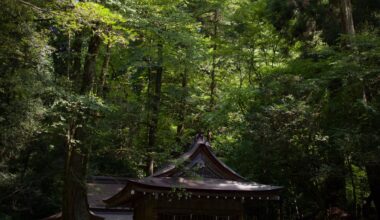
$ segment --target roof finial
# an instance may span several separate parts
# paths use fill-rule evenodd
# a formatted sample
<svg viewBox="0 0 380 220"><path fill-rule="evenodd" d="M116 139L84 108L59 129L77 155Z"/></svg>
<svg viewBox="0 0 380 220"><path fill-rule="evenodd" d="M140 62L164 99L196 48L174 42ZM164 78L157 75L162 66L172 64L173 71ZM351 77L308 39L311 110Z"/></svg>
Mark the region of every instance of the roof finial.
<svg viewBox="0 0 380 220"><path fill-rule="evenodd" d="M206 138L204 137L203 132L198 132L195 137L194 142L197 143L204 143L206 142Z"/></svg>
<svg viewBox="0 0 380 220"><path fill-rule="evenodd" d="M208 147L210 147L210 144L206 137L204 136L203 132L198 132L195 137L194 140L194 144L203 144L207 146Z"/></svg>

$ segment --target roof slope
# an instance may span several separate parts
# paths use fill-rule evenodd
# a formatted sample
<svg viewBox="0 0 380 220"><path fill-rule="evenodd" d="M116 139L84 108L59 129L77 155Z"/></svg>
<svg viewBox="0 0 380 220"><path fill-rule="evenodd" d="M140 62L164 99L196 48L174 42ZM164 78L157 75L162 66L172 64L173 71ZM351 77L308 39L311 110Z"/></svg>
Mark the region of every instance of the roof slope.
<svg viewBox="0 0 380 220"><path fill-rule="evenodd" d="M108 198L114 195L122 190L128 182L127 178L117 177L95 176L90 176L87 182L87 196L90 209L108 209L103 201L104 198ZM128 208L122 207L117 207L117 210L128 210Z"/></svg>
<svg viewBox="0 0 380 220"><path fill-rule="evenodd" d="M173 189L182 189L199 196L204 194L217 196L222 195L226 197L231 194L234 198L236 195L243 197L248 196L252 198L256 196L260 199L262 195L269 199L278 197L279 192L283 187L260 184L253 182L249 182L230 168L216 157L212 151L209 143L205 140L203 136L198 135L195 140L190 150L182 155L172 163L159 170L152 175L142 179L128 179L124 188L113 196L103 201L109 206L128 205L132 206L135 200L150 193L150 194L158 196L157 193L169 195Z"/></svg>
<svg viewBox="0 0 380 220"><path fill-rule="evenodd" d="M203 136L198 135L196 138L189 151L183 154L172 163L168 165L154 173L151 177L198 177L211 178L231 180L240 181L246 181L244 178L230 168L220 160L216 156L211 150L211 146L205 139Z"/></svg>

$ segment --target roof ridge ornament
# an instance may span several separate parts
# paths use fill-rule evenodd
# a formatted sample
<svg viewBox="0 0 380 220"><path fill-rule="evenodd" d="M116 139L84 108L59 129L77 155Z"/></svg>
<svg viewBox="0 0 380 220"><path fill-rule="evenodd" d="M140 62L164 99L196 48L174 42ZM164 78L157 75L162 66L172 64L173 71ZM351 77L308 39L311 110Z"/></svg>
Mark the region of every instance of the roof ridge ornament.
<svg viewBox="0 0 380 220"><path fill-rule="evenodd" d="M203 132L200 132L196 134L194 139L194 143L204 143L206 142L206 138L204 137Z"/></svg>
<svg viewBox="0 0 380 220"><path fill-rule="evenodd" d="M194 144L203 144L207 146L207 147L211 147L211 145L209 141L204 135L203 132L199 132L195 135L193 145L194 147Z"/></svg>

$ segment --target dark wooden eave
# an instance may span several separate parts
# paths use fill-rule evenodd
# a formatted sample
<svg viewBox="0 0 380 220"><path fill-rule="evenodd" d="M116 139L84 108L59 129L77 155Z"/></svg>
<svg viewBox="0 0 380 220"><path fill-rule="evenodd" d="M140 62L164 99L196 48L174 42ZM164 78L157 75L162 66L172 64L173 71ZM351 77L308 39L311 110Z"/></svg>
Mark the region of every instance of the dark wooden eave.
<svg viewBox="0 0 380 220"><path fill-rule="evenodd" d="M239 197L253 197L256 199L267 198L271 200L278 200L280 192L284 187L260 184L253 182L244 182L219 179L210 179L206 178L198 179L185 178L181 177L177 178L173 177L148 177L143 179L129 179L127 184L124 189L112 197L103 201L109 206L128 205L133 206L133 202L137 199L143 196L160 195L169 197L173 195L173 190L182 190L188 194L195 196L228 197L228 198Z"/></svg>

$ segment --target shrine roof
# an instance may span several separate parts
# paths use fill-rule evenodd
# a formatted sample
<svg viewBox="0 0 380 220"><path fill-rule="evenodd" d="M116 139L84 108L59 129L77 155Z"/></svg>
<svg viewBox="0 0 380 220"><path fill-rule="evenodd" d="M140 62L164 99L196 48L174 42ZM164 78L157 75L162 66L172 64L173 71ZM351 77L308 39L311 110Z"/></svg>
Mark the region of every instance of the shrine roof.
<svg viewBox="0 0 380 220"><path fill-rule="evenodd" d="M172 177L149 177L142 179L129 179L128 182L137 186L149 188L157 188L166 189L179 188L189 190L204 190L217 192L218 191L239 191L254 192L261 191L270 191L282 189L282 187L269 185L261 184L254 182L245 182L229 180L221 179L205 178L201 178L193 177L195 178Z"/></svg>
<svg viewBox="0 0 380 220"><path fill-rule="evenodd" d="M182 191L194 196L216 197L215 198L221 197L232 198L230 199L249 197L256 199L266 198L266 200L279 200L279 194L284 187L261 184L253 182L247 182L228 180L223 179L203 178L168 177L149 177L141 179L129 179L124 189L113 196L103 201L109 206L112 207L121 205L125 205L133 207L136 199L147 196L165 196L169 198L171 196L178 190Z"/></svg>
<svg viewBox="0 0 380 220"><path fill-rule="evenodd" d="M186 152L172 162L160 169L149 177L169 177L184 176L184 170L189 170L201 164L205 167L209 168L209 170L214 176L204 176L203 174L199 174L199 176L207 177L211 177L219 179L225 179L239 181L245 181L247 180L232 169L219 159L216 156L211 149L209 142L205 140L204 136L197 136L194 141L190 148L190 150Z"/></svg>
<svg viewBox="0 0 380 220"><path fill-rule="evenodd" d="M107 209L106 205L103 201L103 199L108 198L115 194L119 192L124 188L128 181L128 178L118 177L95 176L90 176L87 182L87 195L89 206L89 208L94 209ZM129 210L129 208L127 207L118 207L114 209L120 209L124 210L125 209Z"/></svg>
<svg viewBox="0 0 380 220"><path fill-rule="evenodd" d="M171 191L177 189L181 189L199 196L204 195L217 197L220 195L226 197L234 197L239 196L243 198L247 196L261 198L263 195L269 199L277 198L280 192L283 187L261 184L254 182L249 182L221 161L216 156L212 151L210 145L202 135L197 135L189 151L185 153L168 165L154 173L150 176L142 179L128 179L124 188L113 196L103 201L109 206L128 205L133 207L135 199L141 198L141 196L162 194L170 195Z"/></svg>

